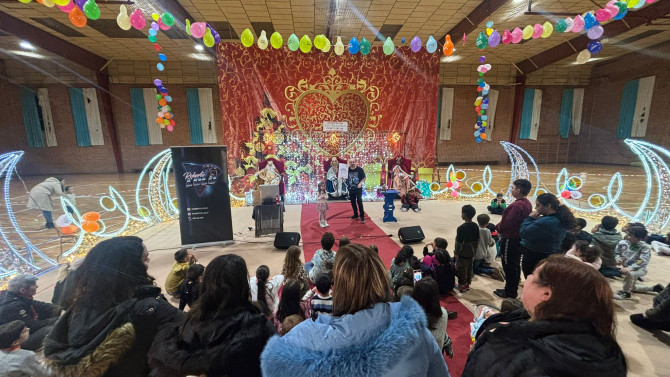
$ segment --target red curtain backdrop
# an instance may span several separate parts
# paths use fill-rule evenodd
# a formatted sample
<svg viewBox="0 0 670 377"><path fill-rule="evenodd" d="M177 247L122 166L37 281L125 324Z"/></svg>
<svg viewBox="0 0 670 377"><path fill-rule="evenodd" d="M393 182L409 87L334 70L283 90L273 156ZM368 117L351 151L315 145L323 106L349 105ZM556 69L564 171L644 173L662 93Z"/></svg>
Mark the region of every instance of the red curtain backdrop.
<svg viewBox="0 0 670 377"><path fill-rule="evenodd" d="M351 55L347 52L341 56L314 50L306 54L299 51L293 52L286 48L261 50L256 46L247 49L238 43L219 43L217 47L220 98L224 131L224 142L229 147L229 173L237 177L233 191L243 191L251 187L256 163L270 155L286 160L291 185L301 184L305 187L298 190L310 191L323 176L323 160L335 156L345 158L356 157L363 163L385 163L385 159L399 154L412 159L414 167L433 167L435 162L436 124L438 100L439 54L429 54L424 50L414 54L408 47L398 48L392 56L384 55L381 47L374 47L369 55ZM324 121L348 122L348 132L323 132L322 127Z"/></svg>

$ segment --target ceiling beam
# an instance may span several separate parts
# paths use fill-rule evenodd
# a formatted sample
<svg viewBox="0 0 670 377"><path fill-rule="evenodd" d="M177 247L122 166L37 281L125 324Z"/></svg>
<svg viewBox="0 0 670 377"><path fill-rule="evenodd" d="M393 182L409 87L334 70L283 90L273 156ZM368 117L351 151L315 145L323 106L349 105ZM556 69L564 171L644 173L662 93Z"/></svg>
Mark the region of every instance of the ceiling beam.
<svg viewBox="0 0 670 377"><path fill-rule="evenodd" d="M15 36L30 42L35 45L80 65L96 72L100 70L106 63L106 59L41 29L11 16L8 14L0 11L0 30L4 31Z"/></svg>
<svg viewBox="0 0 670 377"><path fill-rule="evenodd" d="M650 4L636 11L629 11L629 13L624 19L610 22L603 25L604 33L605 38L612 38L633 29L647 24L656 19L661 19L670 13L670 1L659 1ZM588 44L591 40L584 34L516 63L519 69L526 75L530 73L562 60L586 48Z"/></svg>
<svg viewBox="0 0 670 377"><path fill-rule="evenodd" d="M475 9L444 35L441 39L443 41L447 35L451 35L454 40L459 39L464 34L468 34L476 29L481 23L490 18L493 13L510 1L508 0L483 0Z"/></svg>

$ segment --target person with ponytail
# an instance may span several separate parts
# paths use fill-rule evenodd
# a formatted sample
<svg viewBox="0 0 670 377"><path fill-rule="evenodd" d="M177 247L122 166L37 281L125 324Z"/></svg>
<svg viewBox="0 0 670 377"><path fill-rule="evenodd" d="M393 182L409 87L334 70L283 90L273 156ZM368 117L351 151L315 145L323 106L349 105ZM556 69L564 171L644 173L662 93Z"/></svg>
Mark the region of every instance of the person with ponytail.
<svg viewBox="0 0 670 377"><path fill-rule="evenodd" d="M545 193L537 196L535 208L521 225L520 233L521 237L521 245L523 257L522 262L522 271L527 278L534 270L539 261L553 254L560 252L561 244L567 232L575 228L575 219L569 208L561 203L556 196L550 193Z"/></svg>
<svg viewBox="0 0 670 377"><path fill-rule="evenodd" d="M284 275L277 275L271 279L269 267L265 265L260 265L256 271L256 276L251 278L249 282L251 297L251 301L257 303L263 314L270 318L277 309L279 301L278 294L279 289L282 285L284 279Z"/></svg>

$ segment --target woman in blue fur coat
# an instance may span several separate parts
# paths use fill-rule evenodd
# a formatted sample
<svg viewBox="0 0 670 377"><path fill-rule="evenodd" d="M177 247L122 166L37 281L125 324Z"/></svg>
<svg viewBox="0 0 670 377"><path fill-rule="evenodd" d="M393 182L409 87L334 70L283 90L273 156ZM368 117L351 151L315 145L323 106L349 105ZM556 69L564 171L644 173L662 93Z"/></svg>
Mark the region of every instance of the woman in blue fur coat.
<svg viewBox="0 0 670 377"><path fill-rule="evenodd" d="M400 303L390 303L390 287L385 267L379 256L366 246L351 243L338 251L333 270L333 316L320 315L315 321L308 320L301 323L283 337L276 336L270 339L261 356L261 369L264 377L329 376L450 376L440 349L428 329L424 310L411 297L405 296Z"/></svg>

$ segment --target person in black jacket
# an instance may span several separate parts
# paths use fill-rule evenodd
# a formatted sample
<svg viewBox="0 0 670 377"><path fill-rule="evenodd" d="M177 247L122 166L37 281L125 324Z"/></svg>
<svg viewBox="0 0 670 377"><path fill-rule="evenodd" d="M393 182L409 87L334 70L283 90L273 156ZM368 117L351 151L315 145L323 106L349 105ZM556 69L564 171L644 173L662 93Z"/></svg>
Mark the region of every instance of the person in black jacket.
<svg viewBox="0 0 670 377"><path fill-rule="evenodd" d="M260 355L269 338L277 333L273 325L249 300L250 288L247 280L248 272L244 259L236 255L229 254L216 257L207 265L203 278L201 294L198 300L183 322L163 329L156 336L149 355L149 362L152 368L150 376L167 376L206 375L210 377L225 376L229 377L246 376L261 376Z"/></svg>
<svg viewBox="0 0 670 377"><path fill-rule="evenodd" d="M205 269L203 265L199 264L192 264L187 271L186 277L180 288L180 296L179 309L183 311L186 306L192 307L195 302L198 298L200 294L201 284L201 279Z"/></svg>
<svg viewBox="0 0 670 377"><path fill-rule="evenodd" d="M640 314L633 314L629 317L632 323L638 326L651 331L656 330L670 331L670 283L653 299L653 307Z"/></svg>
<svg viewBox="0 0 670 377"><path fill-rule="evenodd" d="M0 324L4 324L17 320L23 321L30 330L30 337L22 346L22 348L34 351L38 349L56 321L61 312L60 307L44 302L37 301L33 299L38 287L37 283L38 277L33 275L22 274L15 277L8 282L7 290L0 292Z"/></svg>
<svg viewBox="0 0 670 377"><path fill-rule="evenodd" d="M75 276L72 306L63 314L45 340L44 351L46 363L57 377L84 376L92 377L107 376L139 377L148 375L147 353L158 329L173 321L179 321L184 314L167 302L147 272L149 257L141 238L129 236L112 238L99 243L90 250Z"/></svg>
<svg viewBox="0 0 670 377"><path fill-rule="evenodd" d="M522 299L528 318L522 310L490 316L481 327L476 341L470 353L462 376L513 376L610 377L625 376L627 372L626 360L615 338L613 294L605 278L593 268L579 261L558 255L553 255L539 263L524 285Z"/></svg>

